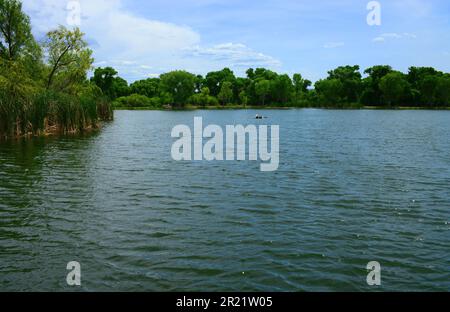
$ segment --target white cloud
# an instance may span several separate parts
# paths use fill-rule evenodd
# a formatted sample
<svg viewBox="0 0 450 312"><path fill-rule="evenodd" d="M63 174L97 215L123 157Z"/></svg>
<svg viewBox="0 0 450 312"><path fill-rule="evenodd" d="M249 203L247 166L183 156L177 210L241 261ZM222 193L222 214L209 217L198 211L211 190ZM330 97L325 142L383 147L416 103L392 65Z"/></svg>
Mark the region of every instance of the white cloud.
<svg viewBox="0 0 450 312"><path fill-rule="evenodd" d="M414 34L404 32L406 33L401 34L397 33L386 33L382 34L379 36L374 38L372 41L378 43L385 42L388 40L410 39L415 39L418 37Z"/></svg>
<svg viewBox="0 0 450 312"><path fill-rule="evenodd" d="M199 73L207 72L217 65L217 60L221 58L223 65L231 67L235 66L256 65L278 66L280 64L278 60L238 44L220 45L207 49L200 48L201 40L201 35L189 27L140 17L126 10L123 0L79 0L81 7L81 23L80 27L86 34L86 38L94 52L97 66L114 66L120 74L129 80L141 79L149 76L148 70L152 69L152 75L159 75L153 71L161 72L177 69L190 69ZM46 32L60 25L67 25L67 17L70 12L66 9L69 1L53 0L24 0L24 10L30 15L35 33L38 38L42 38ZM185 53L190 49L205 58L200 60L193 55L189 56ZM156 63L159 68L152 68Z"/></svg>
<svg viewBox="0 0 450 312"><path fill-rule="evenodd" d="M330 43L326 43L323 47L326 49L332 49L342 47L346 44L343 42L328 42Z"/></svg>
<svg viewBox="0 0 450 312"><path fill-rule="evenodd" d="M224 43L208 47L202 47L198 45L186 48L185 51L186 55L195 57L204 58L204 57L208 58L214 62L223 64L230 67L258 67L262 66L267 67L280 67L282 62L270 56L255 51L243 44L237 43Z"/></svg>
<svg viewBox="0 0 450 312"><path fill-rule="evenodd" d="M385 33L381 35L381 37L386 38L400 39L401 37L401 35L396 33Z"/></svg>
<svg viewBox="0 0 450 312"><path fill-rule="evenodd" d="M403 36L407 38L416 39L417 37L417 35L410 33L404 33Z"/></svg>

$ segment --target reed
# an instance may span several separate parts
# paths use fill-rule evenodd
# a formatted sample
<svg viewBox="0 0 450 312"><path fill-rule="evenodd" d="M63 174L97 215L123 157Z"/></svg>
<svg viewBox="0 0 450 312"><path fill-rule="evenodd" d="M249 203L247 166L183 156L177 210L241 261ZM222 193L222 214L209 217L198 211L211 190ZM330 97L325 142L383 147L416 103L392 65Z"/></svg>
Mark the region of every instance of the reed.
<svg viewBox="0 0 450 312"><path fill-rule="evenodd" d="M110 103L103 97L95 98L97 97L87 95L79 96L51 91L42 91L30 97L24 97L14 93L14 90L6 91L1 89L0 96L0 138L18 137L28 135L39 135L50 132L69 133L83 132L87 129L94 128L98 128L99 122L113 120L113 111Z"/></svg>

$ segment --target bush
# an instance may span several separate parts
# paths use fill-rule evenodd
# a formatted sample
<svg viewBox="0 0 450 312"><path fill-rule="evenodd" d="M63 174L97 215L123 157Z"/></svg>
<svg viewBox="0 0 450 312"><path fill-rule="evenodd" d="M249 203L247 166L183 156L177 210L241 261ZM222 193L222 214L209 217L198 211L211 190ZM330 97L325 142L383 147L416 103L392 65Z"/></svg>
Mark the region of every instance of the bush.
<svg viewBox="0 0 450 312"><path fill-rule="evenodd" d="M209 106L217 106L219 105L219 101L215 97L201 93L200 94L196 94L190 97L189 100L189 104L193 104L192 105L204 107Z"/></svg>
<svg viewBox="0 0 450 312"><path fill-rule="evenodd" d="M117 98L114 102L114 104L113 104L115 108L160 108L161 106L161 101L159 97L156 97L150 98L146 96L137 94L131 94L133 95Z"/></svg>

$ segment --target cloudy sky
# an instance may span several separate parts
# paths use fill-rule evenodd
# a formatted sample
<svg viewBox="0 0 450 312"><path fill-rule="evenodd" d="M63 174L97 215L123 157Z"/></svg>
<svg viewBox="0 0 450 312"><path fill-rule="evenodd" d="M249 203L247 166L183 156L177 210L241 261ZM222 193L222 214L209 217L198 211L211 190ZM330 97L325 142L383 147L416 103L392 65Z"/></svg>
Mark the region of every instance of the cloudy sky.
<svg viewBox="0 0 450 312"><path fill-rule="evenodd" d="M96 58L96 66L113 66L129 81L155 76L174 69L183 69L199 74L229 66L240 76L250 67L264 67L291 74L297 72L314 81L326 75L328 70L341 65L358 64L365 68L378 64L389 64L405 72L409 66L432 66L450 73L450 0L381 0L381 26L371 26L367 25L367 5L370 0L245 0L78 0L81 10L81 28L85 33ZM39 39L49 30L61 24L66 25L76 11L70 0L23 0L25 10L31 17L35 35Z"/></svg>

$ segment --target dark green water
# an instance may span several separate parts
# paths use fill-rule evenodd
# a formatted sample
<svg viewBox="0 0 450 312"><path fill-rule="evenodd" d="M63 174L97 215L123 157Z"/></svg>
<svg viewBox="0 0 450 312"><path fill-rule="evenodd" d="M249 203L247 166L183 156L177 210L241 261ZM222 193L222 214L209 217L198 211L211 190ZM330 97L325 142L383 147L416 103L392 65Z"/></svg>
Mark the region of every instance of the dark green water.
<svg viewBox="0 0 450 312"><path fill-rule="evenodd" d="M261 122L280 125L280 169L270 173L259 172L259 162L176 162L171 159L171 128L178 124L192 124L194 116L203 116L205 124L253 124L254 111L159 112L117 112L115 121L96 134L81 137L47 138L0 143L0 290L64 291L73 289L66 285L67 263L75 260L81 263L82 285L78 290L165 291L284 291L389 290L412 291L450 290L450 111L348 111L289 110L258 112L271 117ZM370 288L366 282L368 261L379 261L382 267L382 287Z"/></svg>

